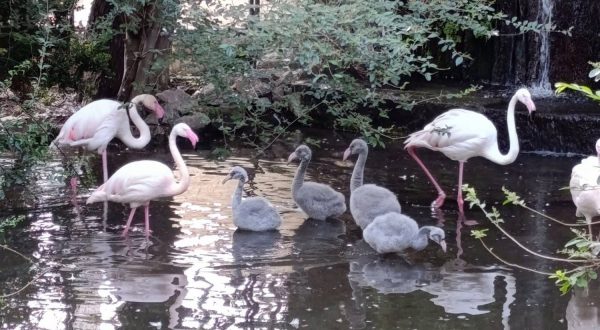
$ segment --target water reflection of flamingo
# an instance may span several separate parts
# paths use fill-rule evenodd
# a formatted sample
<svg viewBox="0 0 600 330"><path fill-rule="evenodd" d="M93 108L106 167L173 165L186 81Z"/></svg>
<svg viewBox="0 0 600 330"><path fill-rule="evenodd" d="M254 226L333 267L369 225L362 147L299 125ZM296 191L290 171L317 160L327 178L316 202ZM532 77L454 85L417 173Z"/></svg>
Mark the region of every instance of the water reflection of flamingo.
<svg viewBox="0 0 600 330"><path fill-rule="evenodd" d="M284 293L280 292L281 287L275 283L280 280L275 276L267 276L262 267L256 269L252 268L245 270L243 268L249 265L252 267L256 264L260 264L265 261L265 256L273 256L273 250L277 249L281 241L281 234L276 231L266 231L258 232L238 230L233 233L232 242L232 254L236 263L236 266L231 277L231 281L234 286L243 286L241 292L237 292L235 295L239 294L244 301L246 307L243 326L248 326L252 327L261 325L260 320L268 319L274 325L283 307L282 301ZM260 303L266 302L269 304L268 313L261 313ZM265 294L273 295L275 299L265 301Z"/></svg>
<svg viewBox="0 0 600 330"><path fill-rule="evenodd" d="M519 152L518 136L516 132L514 112L517 101L524 103L530 114L536 109L528 90L523 88L518 90L510 100L507 115L507 121L510 146L508 153L502 155L498 146L496 127L487 117L479 113L463 109L453 109L441 114L419 131L412 133L405 142L405 147L408 152L423 170L438 192L438 197L431 205L437 209L443 205L446 195L436 180L421 160L416 156L415 149L421 147L441 152L449 158L459 162L458 189L457 201L460 213L464 213L462 193L463 170L464 164L469 158L480 156L501 165L513 163Z"/></svg>
<svg viewBox="0 0 600 330"><path fill-rule="evenodd" d="M406 294L418 290L426 292L433 296L430 301L439 306L443 307L446 313L478 315L491 312L482 307L498 300L500 292L506 291L506 297L502 309L502 323L507 327L510 314L510 305L515 300L516 286L514 277L505 271L471 266L459 259L451 260L439 267L426 263L410 264L404 259L398 256L390 256L383 258L377 255L356 253L360 256L350 261L350 271L348 276L354 297L360 297L364 295L354 292L360 290L364 287L371 287L384 294ZM498 280L502 280L505 284L504 288L498 287ZM365 304L364 300L356 304ZM359 243L355 246L360 248Z"/></svg>
<svg viewBox="0 0 600 330"><path fill-rule="evenodd" d="M197 136L186 123L180 123L174 126L169 137L169 148L181 175L180 182L176 182L172 170L161 162L144 160L128 163L115 172L106 183L93 192L86 203L94 203L100 201L110 201L130 204L131 209L123 235L126 236L137 207L144 205L145 215L145 233L148 238L150 233L149 218L149 202L154 199L178 195L186 191L190 183L190 178L188 170L176 144L176 136L187 137L194 147L198 140Z"/></svg>
<svg viewBox="0 0 600 330"><path fill-rule="evenodd" d="M133 98L131 102L133 106L128 108L129 116L140 132L140 136L136 138L132 135L128 117L126 111L119 111L123 104L117 101L105 99L95 101L88 104L69 117L62 127L58 135L52 144L59 146L82 147L88 150L96 150L102 157L104 183L108 178L106 149L108 144L114 137L117 137L130 148L140 149L146 146L150 140L150 131L148 126L138 113L136 105L141 104L154 112L155 116L159 119L164 116L164 110L153 95L143 94ZM72 180L71 184L74 188L76 181Z"/></svg>
<svg viewBox="0 0 600 330"><path fill-rule="evenodd" d="M600 312L598 294L599 289L596 285L592 284L592 286L586 289L575 288L571 294L565 313L569 330L580 330L597 329L600 324Z"/></svg>

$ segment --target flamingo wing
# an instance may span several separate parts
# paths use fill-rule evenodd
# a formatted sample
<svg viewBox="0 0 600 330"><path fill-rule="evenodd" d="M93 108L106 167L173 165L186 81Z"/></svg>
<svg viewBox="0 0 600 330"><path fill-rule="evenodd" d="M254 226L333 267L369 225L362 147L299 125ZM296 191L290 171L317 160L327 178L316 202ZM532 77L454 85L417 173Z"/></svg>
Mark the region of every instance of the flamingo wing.
<svg viewBox="0 0 600 330"><path fill-rule="evenodd" d="M97 189L105 195L107 200L123 203L129 203L142 204L151 200L162 197L170 196L170 188L175 182L175 178L171 169L164 164L156 161L143 160L129 163L123 166L112 175L105 184Z"/></svg>
<svg viewBox="0 0 600 330"><path fill-rule="evenodd" d="M425 126L422 130L412 133L404 143L406 148L411 147L422 147L441 152L453 160L465 160L471 157L479 155L483 148L491 141L495 141L497 134L496 128L488 118L481 114L473 111L462 109L452 109L438 116L430 123Z"/></svg>
<svg viewBox="0 0 600 330"><path fill-rule="evenodd" d="M310 204L313 205L320 205L329 208L341 208L344 203L343 207L345 211L345 199L343 195L329 186L324 184L313 182L305 182L300 189L300 191L296 197L298 203L304 205Z"/></svg>
<svg viewBox="0 0 600 330"><path fill-rule="evenodd" d="M55 144L62 145L66 145L74 147L81 146L85 147L89 150L96 150L107 145L110 140L117 134L119 127L123 121L127 121L127 115L124 111L119 109L121 103L113 100L97 100L83 107L71 116L63 125L59 134L54 141Z"/></svg>
<svg viewBox="0 0 600 330"><path fill-rule="evenodd" d="M570 180L569 186L573 201L575 202L578 197L584 189L584 186L589 186L591 189L597 186L599 186L598 182L600 175L600 167L597 162L585 161L588 159L584 159L581 163L573 167Z"/></svg>
<svg viewBox="0 0 600 330"><path fill-rule="evenodd" d="M261 197L248 197L234 210L234 224L240 228L247 230L259 231L275 229L281 224L281 218L277 211L269 201Z"/></svg>

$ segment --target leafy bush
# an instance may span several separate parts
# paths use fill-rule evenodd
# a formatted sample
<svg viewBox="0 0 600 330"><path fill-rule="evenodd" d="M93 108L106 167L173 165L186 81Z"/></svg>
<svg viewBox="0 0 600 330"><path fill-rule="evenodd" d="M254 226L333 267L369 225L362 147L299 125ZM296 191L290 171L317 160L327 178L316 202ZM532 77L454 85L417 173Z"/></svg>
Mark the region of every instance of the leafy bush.
<svg viewBox="0 0 600 330"><path fill-rule="evenodd" d="M506 237L526 253L537 258L571 265L571 269L558 269L553 272L548 272L524 266L507 261L487 245L485 241L487 229L471 231L471 236L478 240L487 251L498 260L512 267L547 276L555 282L562 294L565 294L575 287L587 288L590 282L598 277L597 272L600 267L600 260L597 256L600 252L600 242L592 240L590 233L573 228L587 226L587 223L568 223L561 221L529 207L525 201L520 196L504 187L502 189L505 199L501 205L509 205L521 207L546 219L565 227L570 227L575 237L565 243L564 248L558 252L566 256L565 258L534 251L527 247L503 228L504 221L498 208L493 206L489 209L485 202L479 199L475 189L465 184L462 188L466 196L464 201L469 203L469 208L477 207L494 226Z"/></svg>
<svg viewBox="0 0 600 330"><path fill-rule="evenodd" d="M275 0L262 7L261 16L248 16L248 6L230 6L216 2L213 7L190 6L184 13L183 24L177 36L175 53L184 64L188 64L185 70L216 86L216 97L238 110L228 120L216 112L214 117L225 134L232 137L242 130L241 136L253 143L264 144L292 124L299 123L307 124L325 116L333 119L336 128L360 131L373 144L383 144L381 138L389 132L390 127L375 127L373 117L387 117L389 109L382 104L390 93L401 107L410 110L412 103L403 92L410 81L420 78L429 82L438 71L448 69L441 67L434 56L441 53L456 66L464 65L470 56L459 49L461 39L458 32L468 33L480 38L488 38L497 34L492 27L496 24L510 24L524 32L542 28L537 23L516 21L494 11L488 1L446 0L424 1L358 1ZM300 74L298 79L277 85L286 76L286 71ZM232 89L240 80L245 81L246 88ZM262 92L255 87L267 84L267 91Z"/></svg>
<svg viewBox="0 0 600 330"><path fill-rule="evenodd" d="M558 82L555 84L556 90L556 94L560 94L567 90L572 90L577 91L581 93L585 96L595 101L600 102L600 90L593 91L590 87L573 83ZM593 67L588 76L596 82L600 81L600 62L596 62L594 63L590 63Z"/></svg>
<svg viewBox="0 0 600 330"><path fill-rule="evenodd" d="M109 54L106 49L106 42L110 37L105 34L92 34L86 38L76 33L70 21L71 16L75 7L77 0L53 0L39 1L28 0L24 1L5 1L0 4L0 58L0 79L11 78L8 85L22 97L26 97L32 91L31 78L36 76L42 65L47 72L41 85L45 87L57 85L64 87L72 87L78 89L82 86L84 72L111 74L108 65ZM23 71L23 63L31 63L31 66ZM14 69L20 67L17 75ZM42 57L45 62L40 64Z"/></svg>

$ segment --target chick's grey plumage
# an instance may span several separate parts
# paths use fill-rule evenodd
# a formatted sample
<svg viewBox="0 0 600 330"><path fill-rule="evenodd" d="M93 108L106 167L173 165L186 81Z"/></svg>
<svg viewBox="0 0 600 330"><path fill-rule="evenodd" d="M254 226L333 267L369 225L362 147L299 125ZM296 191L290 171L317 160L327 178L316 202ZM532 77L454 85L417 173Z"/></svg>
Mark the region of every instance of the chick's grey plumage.
<svg viewBox="0 0 600 330"><path fill-rule="evenodd" d="M358 159L355 165L351 179L350 188L351 193L350 200L350 211L356 223L364 230L377 216L392 212L401 213L401 207L394 193L383 187L373 184L369 184L363 185L363 179L364 169L368 152L368 146L364 140L360 139L354 139L344 154L344 160L348 158L351 154L359 154Z"/></svg>
<svg viewBox="0 0 600 330"><path fill-rule="evenodd" d="M288 163L299 158L300 164L295 175L292 186L292 195L295 202L310 218L318 220L325 220L326 218L338 216L342 214L346 211L346 207L344 195L327 185L313 182L304 182L304 178L307 167L312 157L312 153L309 147L305 145L301 145L288 157Z"/></svg>
<svg viewBox="0 0 600 330"><path fill-rule="evenodd" d="M247 172L242 167L236 166L230 170L228 177L222 182L224 183L231 179L235 179L239 180L238 186L235 191L232 197L233 221L237 227L244 230L259 231L273 230L278 228L282 221L280 215L269 201L262 197L250 197L242 201L243 186L248 180Z"/></svg>
<svg viewBox="0 0 600 330"><path fill-rule="evenodd" d="M440 228L432 226L424 226L419 228L416 222L410 217L395 212L392 212L376 217L373 221L363 232L363 239L374 249L380 254L401 252L409 248L419 251L427 247L429 238L441 246L442 250L446 251L445 235L444 231Z"/></svg>

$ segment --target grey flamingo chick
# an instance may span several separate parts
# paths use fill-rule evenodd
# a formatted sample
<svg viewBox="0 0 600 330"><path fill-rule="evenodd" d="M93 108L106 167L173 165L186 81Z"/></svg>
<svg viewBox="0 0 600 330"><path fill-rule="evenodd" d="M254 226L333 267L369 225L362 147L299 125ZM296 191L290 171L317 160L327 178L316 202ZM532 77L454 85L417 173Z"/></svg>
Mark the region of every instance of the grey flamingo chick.
<svg viewBox="0 0 600 330"><path fill-rule="evenodd" d="M363 139L355 139L345 151L343 158L345 161L350 155L359 154L358 159L354 167L353 173L351 178L350 187L351 194L350 199L350 211L357 225L364 230L377 216L392 212L401 213L401 207L394 193L383 187L373 184L369 184L363 185L363 178L365 165L368 153L368 145Z"/></svg>
<svg viewBox="0 0 600 330"><path fill-rule="evenodd" d="M373 221L363 232L363 239L374 249L380 254L401 252L409 248L419 251L425 249L428 244L428 239L440 245L443 251L446 252L445 232L440 228L433 226L424 226L419 228L415 220L405 215L395 212L392 212L376 217Z"/></svg>
<svg viewBox="0 0 600 330"><path fill-rule="evenodd" d="M240 181L232 197L233 221L238 228L251 231L261 231L274 230L278 228L282 221L280 215L269 201L262 197L250 197L242 201L243 186L248 180L248 176L245 169L235 165L231 169L227 177L223 180L223 184L232 179L236 179Z"/></svg>
<svg viewBox="0 0 600 330"><path fill-rule="evenodd" d="M305 173L312 156L311 149L305 145L300 145L288 158L288 163L296 159L300 159L300 164L295 175L292 186L292 193L293 199L297 204L310 218L318 220L325 220L326 218L339 216L346 211L345 199L343 194L324 184L312 182L304 182Z"/></svg>

